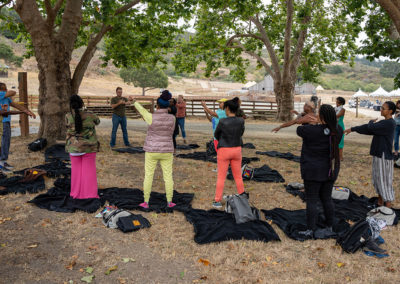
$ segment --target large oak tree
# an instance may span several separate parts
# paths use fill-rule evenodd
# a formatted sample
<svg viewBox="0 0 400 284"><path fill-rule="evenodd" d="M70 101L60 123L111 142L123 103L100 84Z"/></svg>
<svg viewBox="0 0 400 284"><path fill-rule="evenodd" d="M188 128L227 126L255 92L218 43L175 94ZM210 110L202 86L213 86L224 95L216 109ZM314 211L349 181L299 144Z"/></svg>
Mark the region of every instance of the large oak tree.
<svg viewBox="0 0 400 284"><path fill-rule="evenodd" d="M118 66L125 66L138 64L144 61L156 62L165 48L178 30L177 21L180 16L188 17L192 3L188 0L133 0L38 0L18 0L14 1L1 1L1 7L8 7L15 10L21 19L21 23L11 23L24 36L31 53L36 59L39 71L39 113L41 120L39 136L46 138L52 143L57 139L63 139L65 135L64 116L69 110L69 96L79 92L79 88L87 68L97 49L98 44L104 37L107 49L104 59L107 61L115 59L114 63ZM84 46L84 51L79 62L73 71L70 64L73 49Z"/></svg>
<svg viewBox="0 0 400 284"><path fill-rule="evenodd" d="M218 69L223 66L231 67L231 75L241 81L245 80L245 69L248 62L241 54L245 53L256 59L260 67L265 69L266 73L270 74L274 80L274 91L278 107L278 119L286 121L292 117L289 111L293 108L293 100L295 83L300 79L307 81L315 81L320 71L324 65L338 59L344 61L355 54L355 40L360 30L360 17L349 17L347 7L349 0L285 0L271 0L268 4L260 0L205 0L200 2L196 13L195 34L189 41L182 41L178 48L174 63L178 71L196 72L199 62L206 62L205 73L208 77L214 73L218 73Z"/></svg>

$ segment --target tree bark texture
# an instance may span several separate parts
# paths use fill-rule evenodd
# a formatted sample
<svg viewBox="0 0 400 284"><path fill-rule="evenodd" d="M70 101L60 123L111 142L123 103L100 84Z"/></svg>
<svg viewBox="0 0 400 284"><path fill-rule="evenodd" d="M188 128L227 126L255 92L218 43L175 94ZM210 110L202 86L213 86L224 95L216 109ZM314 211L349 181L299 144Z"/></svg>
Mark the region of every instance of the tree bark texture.
<svg viewBox="0 0 400 284"><path fill-rule="evenodd" d="M376 0L376 1L386 12L389 16L393 22L396 28L398 33L400 33L400 0Z"/></svg>

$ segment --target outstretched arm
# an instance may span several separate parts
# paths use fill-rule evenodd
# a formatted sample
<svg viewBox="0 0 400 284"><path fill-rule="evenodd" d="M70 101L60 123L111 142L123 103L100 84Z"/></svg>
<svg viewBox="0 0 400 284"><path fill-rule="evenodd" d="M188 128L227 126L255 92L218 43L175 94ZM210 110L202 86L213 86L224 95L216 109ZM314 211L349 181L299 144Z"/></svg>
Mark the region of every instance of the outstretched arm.
<svg viewBox="0 0 400 284"><path fill-rule="evenodd" d="M147 110L139 103L138 102L134 102L134 104L133 104L139 113L143 118L147 124L151 125L152 123L152 114Z"/></svg>
<svg viewBox="0 0 400 284"><path fill-rule="evenodd" d="M217 117L218 119L218 116L216 112L208 108L205 102L206 101L202 101L201 103L205 111L210 115L214 117Z"/></svg>
<svg viewBox="0 0 400 284"><path fill-rule="evenodd" d="M288 122L284 123L278 127L273 129L272 132L278 132L280 129L288 127L293 125L296 124L298 119L293 119L295 120L292 120Z"/></svg>
<svg viewBox="0 0 400 284"><path fill-rule="evenodd" d="M36 115L27 108L22 105L19 104L14 102L11 102L10 105L11 106L23 112L31 117L35 119L36 117Z"/></svg>

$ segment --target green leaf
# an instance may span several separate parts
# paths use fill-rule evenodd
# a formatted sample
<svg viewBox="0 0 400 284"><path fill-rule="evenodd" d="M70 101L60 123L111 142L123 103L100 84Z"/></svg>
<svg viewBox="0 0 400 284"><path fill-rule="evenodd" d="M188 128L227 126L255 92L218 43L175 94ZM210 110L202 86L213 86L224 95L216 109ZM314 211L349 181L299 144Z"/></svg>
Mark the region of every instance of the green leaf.
<svg viewBox="0 0 400 284"><path fill-rule="evenodd" d="M180 278L183 279L185 274L183 270L180 274Z"/></svg>
<svg viewBox="0 0 400 284"><path fill-rule="evenodd" d="M92 273L94 269L91 267L87 267L86 269L85 267L85 272L91 274Z"/></svg>
<svg viewBox="0 0 400 284"><path fill-rule="evenodd" d="M88 283L91 283L93 280L95 276L94 275L90 275L88 276L83 277L82 276L81 281Z"/></svg>
<svg viewBox="0 0 400 284"><path fill-rule="evenodd" d="M110 267L110 268L106 270L105 275L109 275L112 271L114 271L118 269L118 266L114 266Z"/></svg>
<svg viewBox="0 0 400 284"><path fill-rule="evenodd" d="M132 258L122 258L122 261L125 263L131 262L135 262L136 260Z"/></svg>

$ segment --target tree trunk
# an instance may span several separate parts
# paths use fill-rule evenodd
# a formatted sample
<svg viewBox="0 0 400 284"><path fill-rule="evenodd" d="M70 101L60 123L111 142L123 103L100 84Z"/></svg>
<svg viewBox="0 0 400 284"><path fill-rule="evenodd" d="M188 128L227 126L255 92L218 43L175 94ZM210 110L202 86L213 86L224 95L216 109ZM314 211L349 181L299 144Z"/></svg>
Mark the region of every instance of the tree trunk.
<svg viewBox="0 0 400 284"><path fill-rule="evenodd" d="M277 119L281 121L288 121L292 119L292 115L290 111L293 110L294 106L294 96L293 98L294 90L294 83L286 82L282 83L284 84L277 84L274 86L274 90L276 97L278 106Z"/></svg>
<svg viewBox="0 0 400 284"><path fill-rule="evenodd" d="M145 88L142 88L142 96L145 96Z"/></svg>
<svg viewBox="0 0 400 284"><path fill-rule="evenodd" d="M69 100L71 93L71 75L69 61L69 57L62 52L63 49L57 49L55 48L47 53L47 57L46 60L38 60L39 74L39 103L38 112L41 120L40 122L39 137L47 138L49 145L53 144L57 140L65 140L65 115L69 110Z"/></svg>

